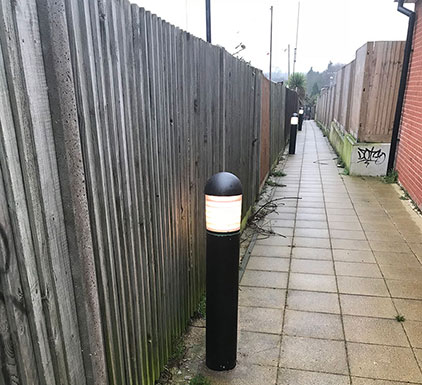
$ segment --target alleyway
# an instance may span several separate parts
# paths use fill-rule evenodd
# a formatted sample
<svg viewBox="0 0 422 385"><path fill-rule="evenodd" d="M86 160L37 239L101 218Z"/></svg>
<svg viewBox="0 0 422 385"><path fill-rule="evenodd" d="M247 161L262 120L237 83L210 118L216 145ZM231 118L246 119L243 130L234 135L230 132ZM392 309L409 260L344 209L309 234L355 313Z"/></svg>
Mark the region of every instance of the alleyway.
<svg viewBox="0 0 422 385"><path fill-rule="evenodd" d="M215 384L284 385L389 385L407 383L422 384L422 245L421 220L400 197L397 187L371 178L357 178L339 175L334 153L314 122L305 122L303 131L298 133L297 154L289 157L284 170L287 175L278 180L287 187L277 187L274 196L301 196L299 202L289 201L275 213L269 215L273 229L287 237L274 236L256 242L241 282L239 316L239 351L237 368L229 373L205 373ZM401 314L406 320L401 323L395 318Z"/></svg>

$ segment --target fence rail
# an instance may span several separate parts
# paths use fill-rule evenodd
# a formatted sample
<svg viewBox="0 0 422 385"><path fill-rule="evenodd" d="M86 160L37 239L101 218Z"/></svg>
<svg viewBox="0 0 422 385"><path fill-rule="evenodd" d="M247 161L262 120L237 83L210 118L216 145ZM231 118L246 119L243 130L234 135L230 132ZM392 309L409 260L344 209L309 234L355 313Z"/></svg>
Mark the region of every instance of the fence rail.
<svg viewBox="0 0 422 385"><path fill-rule="evenodd" d="M260 71L228 54L224 49L213 46L171 25L141 8L122 0L79 1L75 0L1 0L0 15L0 384L44 385L67 384L153 384L170 355L174 339L182 333L195 310L204 288L205 227L203 185L213 173L225 170L239 175L244 187L243 216L254 203L262 182L288 140L287 119L297 107L297 95L280 84L269 84Z"/></svg>

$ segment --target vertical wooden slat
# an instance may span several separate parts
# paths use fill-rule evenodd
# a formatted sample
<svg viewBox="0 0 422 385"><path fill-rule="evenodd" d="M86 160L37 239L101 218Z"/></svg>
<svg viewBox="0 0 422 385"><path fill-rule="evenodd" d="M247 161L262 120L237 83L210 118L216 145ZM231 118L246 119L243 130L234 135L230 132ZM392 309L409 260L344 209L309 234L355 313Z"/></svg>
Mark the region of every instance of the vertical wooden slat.
<svg viewBox="0 0 422 385"><path fill-rule="evenodd" d="M145 118L145 125L142 130L145 155L145 166L147 170L148 179L147 192L149 200L149 204L146 209L152 226L150 231L148 231L148 246L151 251L149 254L149 276L150 290L152 295L153 313L153 334L150 336L154 351L154 378L158 377L160 370L160 364L162 361L163 342L161 336L164 335L162 320L163 315L160 294L160 286L161 282L158 271L158 260L160 251L160 245L158 241L160 236L159 215L159 210L157 202L157 194L159 198L156 185L156 179L158 175L155 168L156 163L154 157L157 153L153 132L156 118L154 107L155 90L154 71L153 67L155 60L152 48L153 42L153 30L151 18L151 14L141 9L141 37L142 51L140 52L142 63L143 74Z"/></svg>
<svg viewBox="0 0 422 385"><path fill-rule="evenodd" d="M150 383L157 376L158 368L157 313L156 315L155 291L150 261L154 250L152 243L152 215L150 202L149 179L146 144L146 130L150 128L148 103L149 103L148 94L144 94L147 90L148 76L145 33L146 32L145 13L143 9L139 10L136 6L132 6L135 17L136 27L134 41L135 54L134 52L135 63L133 70L135 75L134 88L135 93L133 101L137 109L139 118L138 122L138 126L134 133L138 135L136 143L139 160L137 176L140 189L139 201L140 207L140 211L141 249L138 255L138 265L141 272L141 277L139 277L143 285L144 296L142 301L146 312L142 315L146 318L147 330L145 352L148 352L148 364L147 383Z"/></svg>

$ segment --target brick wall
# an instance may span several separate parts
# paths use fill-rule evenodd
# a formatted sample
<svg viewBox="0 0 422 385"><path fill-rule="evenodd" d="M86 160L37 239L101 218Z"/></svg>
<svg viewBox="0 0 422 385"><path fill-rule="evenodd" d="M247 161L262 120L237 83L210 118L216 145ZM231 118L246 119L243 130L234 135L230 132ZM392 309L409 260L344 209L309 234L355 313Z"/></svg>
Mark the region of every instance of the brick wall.
<svg viewBox="0 0 422 385"><path fill-rule="evenodd" d="M400 133L400 140L398 150L396 167L399 174L399 180L400 182L420 208L422 207L422 0L418 0L416 4L416 21L413 44L413 51L410 64L409 74L404 103Z"/></svg>

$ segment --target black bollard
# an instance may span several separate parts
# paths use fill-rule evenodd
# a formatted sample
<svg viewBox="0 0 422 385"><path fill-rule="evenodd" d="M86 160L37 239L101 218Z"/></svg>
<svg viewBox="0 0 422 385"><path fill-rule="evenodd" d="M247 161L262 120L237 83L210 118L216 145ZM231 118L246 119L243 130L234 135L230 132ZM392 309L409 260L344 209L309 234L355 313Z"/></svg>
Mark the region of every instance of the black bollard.
<svg viewBox="0 0 422 385"><path fill-rule="evenodd" d="M304 118L304 110L302 106L299 110L299 123L298 130L301 131L302 131L302 127Z"/></svg>
<svg viewBox="0 0 422 385"><path fill-rule="evenodd" d="M233 174L226 172L222 172L210 177L205 187L206 213L207 242L206 267L206 366L213 370L220 371L233 369L236 365L237 347L238 299L239 246L242 199L242 188L240 180Z"/></svg>
<svg viewBox="0 0 422 385"><path fill-rule="evenodd" d="M293 116L291 117L290 126L290 135L289 150L289 154L295 154L296 144L296 140L298 124L299 119L297 113L293 113Z"/></svg>

